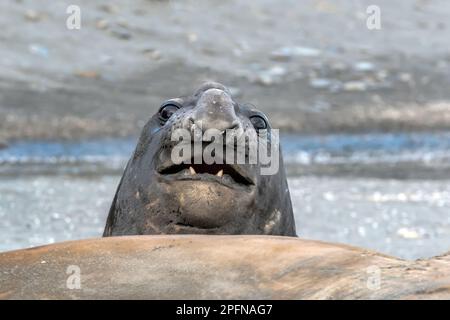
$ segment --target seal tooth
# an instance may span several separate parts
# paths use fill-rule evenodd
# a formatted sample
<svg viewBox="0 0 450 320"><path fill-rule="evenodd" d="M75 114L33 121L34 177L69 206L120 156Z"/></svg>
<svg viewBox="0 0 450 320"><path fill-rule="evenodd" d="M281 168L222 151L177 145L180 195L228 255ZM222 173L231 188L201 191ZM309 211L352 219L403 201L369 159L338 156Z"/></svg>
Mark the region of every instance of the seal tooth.
<svg viewBox="0 0 450 320"><path fill-rule="evenodd" d="M218 171L216 175L216 176L221 177L223 176L223 169L222 169Z"/></svg>
<svg viewBox="0 0 450 320"><path fill-rule="evenodd" d="M196 173L195 169L191 166L190 165L189 170L191 174L191 175L195 175Z"/></svg>

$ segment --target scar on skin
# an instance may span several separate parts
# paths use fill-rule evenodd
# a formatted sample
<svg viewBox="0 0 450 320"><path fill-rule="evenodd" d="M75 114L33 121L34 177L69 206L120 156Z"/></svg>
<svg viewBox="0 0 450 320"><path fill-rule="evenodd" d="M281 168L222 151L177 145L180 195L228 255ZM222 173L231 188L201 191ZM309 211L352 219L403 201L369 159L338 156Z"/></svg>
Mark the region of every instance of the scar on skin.
<svg viewBox="0 0 450 320"><path fill-rule="evenodd" d="M183 200L185 200L184 193L180 193L178 199L179 197L179 201L180 205L183 205L185 201Z"/></svg>
<svg viewBox="0 0 450 320"><path fill-rule="evenodd" d="M267 234L271 232L274 227L279 221L281 216L281 212L277 209L275 209L273 213L271 215L268 222L265 224L264 231Z"/></svg>
<svg viewBox="0 0 450 320"><path fill-rule="evenodd" d="M152 229L156 232L160 232L160 229L153 224L152 222L148 221L145 223L146 227L150 227Z"/></svg>
<svg viewBox="0 0 450 320"><path fill-rule="evenodd" d="M155 199L145 206L146 209L148 210L155 206L155 205L159 204L160 199L158 198L156 199Z"/></svg>

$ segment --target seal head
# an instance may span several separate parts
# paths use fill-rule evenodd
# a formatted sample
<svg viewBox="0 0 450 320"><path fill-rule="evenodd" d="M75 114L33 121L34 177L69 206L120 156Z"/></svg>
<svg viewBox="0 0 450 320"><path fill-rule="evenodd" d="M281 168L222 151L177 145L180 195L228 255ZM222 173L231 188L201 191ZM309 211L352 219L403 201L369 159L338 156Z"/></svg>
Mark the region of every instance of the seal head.
<svg viewBox="0 0 450 320"><path fill-rule="evenodd" d="M296 236L292 207L281 152L271 154L278 164L273 172L264 172L261 161L251 162L252 155L250 145L260 138L261 132L265 133L268 142L265 151L272 150L274 145L278 147L266 116L251 105L241 104L234 101L228 89L217 83L206 83L191 96L167 100L144 127L136 149L126 168L112 204L103 236L158 234L259 234ZM185 140L173 138L180 131L189 134ZM247 141L245 149L238 146L236 141ZM205 157L206 151L214 156L213 162ZM236 161L240 157L246 161ZM174 153L178 158L175 162Z"/></svg>

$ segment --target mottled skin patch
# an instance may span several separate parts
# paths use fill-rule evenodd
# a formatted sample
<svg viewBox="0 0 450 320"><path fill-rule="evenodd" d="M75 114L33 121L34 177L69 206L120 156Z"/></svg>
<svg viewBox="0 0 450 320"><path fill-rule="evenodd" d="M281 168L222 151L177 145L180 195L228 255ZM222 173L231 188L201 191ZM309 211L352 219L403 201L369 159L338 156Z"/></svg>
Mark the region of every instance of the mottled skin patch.
<svg viewBox="0 0 450 320"><path fill-rule="evenodd" d="M450 299L450 255L415 261L406 261L350 246L311 241L291 237L251 236L162 235L158 236L131 236L84 240L61 243L24 250L0 253L0 299L224 299ZM67 276L66 271L69 265L78 265L81 271L81 289L72 291L66 287ZM380 286L374 289L367 285L371 275L366 271L375 265L380 271Z"/></svg>
<svg viewBox="0 0 450 320"><path fill-rule="evenodd" d="M279 171L273 175L261 175L260 164L249 164L239 165L239 169L248 176L252 183L247 185L237 183L226 185L204 179L190 180L182 180L161 174L160 168L170 160L170 156L175 143L171 141L171 133L178 128L192 130L201 126L203 130L214 128L223 131L228 130L235 136L258 132L250 118L257 116L263 117L270 129L266 116L252 106L239 103L233 100L227 88L217 83L205 83L193 95L169 100L162 108L168 103L176 105L175 112L165 121L161 121L161 111L154 115L144 127L135 151L128 164L118 188L105 227L104 236L159 234L255 234L296 236L295 225L292 208L281 152L279 156Z"/></svg>

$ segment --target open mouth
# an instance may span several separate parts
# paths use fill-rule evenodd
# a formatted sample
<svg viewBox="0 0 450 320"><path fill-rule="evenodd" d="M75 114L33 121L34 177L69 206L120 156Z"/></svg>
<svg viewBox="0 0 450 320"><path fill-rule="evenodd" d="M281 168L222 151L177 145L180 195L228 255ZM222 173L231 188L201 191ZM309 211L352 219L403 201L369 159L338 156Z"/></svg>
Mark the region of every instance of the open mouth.
<svg viewBox="0 0 450 320"><path fill-rule="evenodd" d="M191 180L212 181L221 183L228 186L233 185L250 186L254 184L252 180L236 165L222 164L186 164L182 163L182 164L168 166L159 171L160 175L172 176L179 180Z"/></svg>

